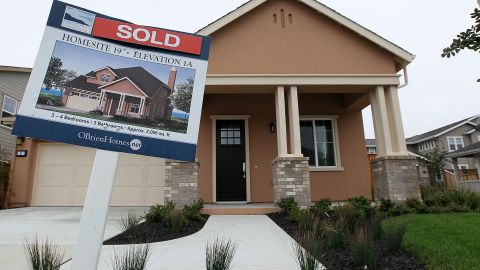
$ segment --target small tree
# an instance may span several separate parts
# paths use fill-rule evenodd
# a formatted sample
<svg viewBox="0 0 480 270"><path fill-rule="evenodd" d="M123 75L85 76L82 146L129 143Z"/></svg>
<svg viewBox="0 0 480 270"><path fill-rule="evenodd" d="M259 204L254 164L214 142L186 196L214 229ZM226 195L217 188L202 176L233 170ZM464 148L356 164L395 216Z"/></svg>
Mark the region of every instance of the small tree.
<svg viewBox="0 0 480 270"><path fill-rule="evenodd" d="M180 83L177 87L176 91L171 95L171 99L174 107L179 110L184 112L187 113L190 111L191 102L194 83L194 78L190 77L184 82Z"/></svg>
<svg viewBox="0 0 480 270"><path fill-rule="evenodd" d="M436 178L439 173L442 173L442 171L445 165L446 156L447 152L443 151L441 151L437 148L434 149L434 150L426 154L422 157L417 158L417 159L421 166L423 166L427 168L429 175L431 185L433 186L437 184Z"/></svg>
<svg viewBox="0 0 480 270"><path fill-rule="evenodd" d="M449 58L456 55L462 50L466 49L471 50L476 52L480 52L480 10L476 7L474 11L475 12L471 13L471 18L475 20L475 23L469 28L462 32L457 35L457 38L453 39L453 40L449 47L448 47L443 50L442 57L446 57ZM480 82L480 79L476 81Z"/></svg>
<svg viewBox="0 0 480 270"><path fill-rule="evenodd" d="M57 85L59 85L62 80L63 75L64 71L62 68L63 64L61 59L57 57L52 57L50 60L49 64L43 83L47 89L51 89L53 87Z"/></svg>

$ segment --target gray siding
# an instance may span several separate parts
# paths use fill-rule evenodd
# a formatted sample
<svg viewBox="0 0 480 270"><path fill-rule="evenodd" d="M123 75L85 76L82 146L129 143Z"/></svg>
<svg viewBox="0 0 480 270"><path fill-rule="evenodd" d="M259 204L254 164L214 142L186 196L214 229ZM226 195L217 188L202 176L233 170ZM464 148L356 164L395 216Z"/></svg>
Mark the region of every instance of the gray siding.
<svg viewBox="0 0 480 270"><path fill-rule="evenodd" d="M0 106L4 105L3 104L3 99L5 94L19 102L22 100L23 96L30 74L31 73L8 71L0 71ZM14 149L16 137L11 134L11 129L7 127L0 125L0 147L5 150L10 154L9 158L11 158L11 154Z"/></svg>

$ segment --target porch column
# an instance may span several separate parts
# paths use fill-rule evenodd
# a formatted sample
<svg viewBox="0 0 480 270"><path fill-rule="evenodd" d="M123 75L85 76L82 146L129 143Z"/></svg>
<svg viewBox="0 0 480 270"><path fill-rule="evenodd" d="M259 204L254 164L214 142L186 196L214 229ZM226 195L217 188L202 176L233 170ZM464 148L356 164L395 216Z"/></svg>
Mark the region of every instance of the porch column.
<svg viewBox="0 0 480 270"><path fill-rule="evenodd" d="M145 98L142 98L140 103L140 107L139 112L142 116L143 115L145 104Z"/></svg>
<svg viewBox="0 0 480 270"><path fill-rule="evenodd" d="M100 94L98 106L97 107L99 108L96 108L101 110L103 106L102 107L103 102L104 92L101 92Z"/></svg>
<svg viewBox="0 0 480 270"><path fill-rule="evenodd" d="M388 155L392 153L392 142L391 138L387 108L384 90L384 86L377 86L374 90L370 92L370 100L373 120L374 122L374 128L377 146L377 150L378 156L384 156Z"/></svg>
<svg viewBox="0 0 480 270"><path fill-rule="evenodd" d="M455 177L455 184L456 188L460 188L460 183L461 179L460 170L458 166L458 158L454 157L452 159L453 168Z"/></svg>
<svg viewBox="0 0 480 270"><path fill-rule="evenodd" d="M378 86L369 93L377 145L378 157L371 161L372 174L374 187L374 196L377 201L383 198L390 199L394 201L404 201L410 198L421 198L419 179L416 167L417 163L415 157L408 155L402 123L398 98L397 86L388 86L386 90L384 86Z"/></svg>
<svg viewBox="0 0 480 270"><path fill-rule="evenodd" d="M121 95L119 103L118 110L122 111L121 110L123 109L123 105L125 97L125 95Z"/></svg>
<svg viewBox="0 0 480 270"><path fill-rule="evenodd" d="M276 118L277 140L277 148L279 157L284 157L288 155L287 150L287 141L286 124L285 107L285 103L284 86L278 86L275 95Z"/></svg>
<svg viewBox="0 0 480 270"><path fill-rule="evenodd" d="M290 146L291 154L294 156L303 156L301 152L301 148L300 127L299 123L300 121L299 116L298 99L298 95L297 86L291 86L288 95L288 106L289 126Z"/></svg>
<svg viewBox="0 0 480 270"><path fill-rule="evenodd" d="M390 131L392 142L392 149L394 153L398 153L400 155L408 155L405 138L402 120L399 102L398 95L398 90L396 86L388 86L386 93L386 101Z"/></svg>

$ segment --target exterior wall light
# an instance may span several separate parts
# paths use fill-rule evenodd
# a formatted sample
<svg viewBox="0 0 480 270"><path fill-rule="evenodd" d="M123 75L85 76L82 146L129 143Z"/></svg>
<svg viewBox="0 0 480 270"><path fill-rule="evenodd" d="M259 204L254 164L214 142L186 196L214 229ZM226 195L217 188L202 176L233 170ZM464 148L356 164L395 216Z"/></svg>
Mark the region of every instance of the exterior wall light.
<svg viewBox="0 0 480 270"><path fill-rule="evenodd" d="M25 138L23 137L17 137L16 140L16 145L20 145L19 146L23 145L23 144L25 140Z"/></svg>
<svg viewBox="0 0 480 270"><path fill-rule="evenodd" d="M271 122L270 125L270 132L272 133L276 132L276 127L274 122Z"/></svg>

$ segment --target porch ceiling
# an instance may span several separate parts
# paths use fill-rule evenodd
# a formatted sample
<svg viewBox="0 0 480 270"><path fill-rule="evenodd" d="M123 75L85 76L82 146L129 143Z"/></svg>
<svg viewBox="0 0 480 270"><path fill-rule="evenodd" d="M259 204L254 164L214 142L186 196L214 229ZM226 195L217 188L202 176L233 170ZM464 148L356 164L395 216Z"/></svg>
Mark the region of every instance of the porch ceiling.
<svg viewBox="0 0 480 270"><path fill-rule="evenodd" d="M262 94L269 93L274 94L275 90L277 89L277 85L206 85L205 94L256 94L254 93ZM371 85L299 85L298 90L299 94L304 93L327 93L344 94L348 94L352 93L359 94L367 93L368 91L374 89L375 86Z"/></svg>

